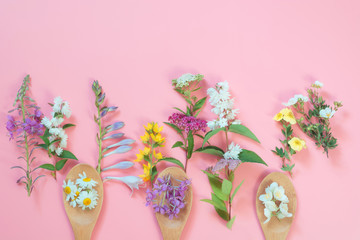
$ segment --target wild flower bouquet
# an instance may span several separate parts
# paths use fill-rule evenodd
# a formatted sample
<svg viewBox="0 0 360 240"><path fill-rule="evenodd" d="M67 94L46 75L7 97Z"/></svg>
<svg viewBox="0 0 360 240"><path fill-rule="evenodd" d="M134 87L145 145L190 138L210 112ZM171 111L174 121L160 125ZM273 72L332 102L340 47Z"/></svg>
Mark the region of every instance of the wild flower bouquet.
<svg viewBox="0 0 360 240"><path fill-rule="evenodd" d="M207 124L211 131L207 132L204 138L202 148L196 150L196 151L214 155L220 158L216 164L205 171L203 171L208 177L213 192L211 199L203 199L202 201L212 204L220 217L227 221L227 226L230 230L235 219L235 216L232 216L232 205L235 196L242 184L242 182L236 187L233 186L236 168L243 162L249 162L258 163L266 165L266 164L255 152L243 149L237 144L233 142L229 143L229 132L239 134L247 137L257 142L260 142L255 135L236 118L238 110L233 108L234 106L234 99L230 98L229 86L227 82L220 82L216 84L215 88L209 88L207 92L210 98L209 101L213 107L212 112L218 116L217 119L208 122ZM209 139L220 132L225 133L226 143L226 149L224 150L219 147L210 144Z"/></svg>
<svg viewBox="0 0 360 240"><path fill-rule="evenodd" d="M17 183L21 183L25 184L25 189L27 190L28 196L30 196L35 184L39 178L45 175L40 175L34 178L32 174L40 167L33 167L33 161L37 158L33 156L36 148L38 137L42 135L44 131L44 127L41 123L42 114L39 107L37 106L35 102L28 94L30 86L30 77L28 74L24 79L15 99L13 106L17 106L15 108L9 111L9 113L17 111L19 115L15 118L14 116L8 115L8 119L6 126L10 140L15 139L17 146L23 150L22 155L17 158L24 160L26 164L26 168L19 165L11 168L14 169L21 169L25 174L17 180Z"/></svg>
<svg viewBox="0 0 360 240"><path fill-rule="evenodd" d="M65 117L70 118L71 114L71 110L68 101L63 101L61 97L57 97L54 99L54 103L48 103L53 108L53 112L51 114L52 118L43 117L41 122L46 128L43 135L39 137L43 140L43 143L38 145L40 147L46 150L48 154L49 158L54 158L54 164L49 164L49 163L41 165L40 168L46 169L51 171L52 176L56 179L56 172L61 170L69 159L78 160L73 153L63 148L67 147L68 140L68 136L65 131L66 129L75 125L70 123L66 124L63 124ZM57 161L56 158L61 159Z"/></svg>
<svg viewBox="0 0 360 240"><path fill-rule="evenodd" d="M123 139L116 143L109 145L105 147L104 142L111 139L116 140L121 139L125 134L119 132L115 133L113 132L125 126L124 122L119 121L109 125L103 127L103 121L107 114L116 111L118 107L112 106L104 106L105 97L105 93L100 85L98 81L94 81L92 85L92 89L95 95L95 105L97 109L97 115L94 115L94 120L98 127L99 131L96 136L96 140L99 148L98 160L98 164L96 168L99 174L104 171L112 169L127 169L133 166L135 163L128 161L122 161L114 165L107 167L102 167L102 163L103 159L114 154L119 154L127 152L133 148L130 145L134 143L135 141L131 139ZM107 176L103 178L104 181L111 180L116 180L125 183L133 192L133 188L138 189L140 184L142 184L141 178L134 176L129 176L117 177Z"/></svg>
<svg viewBox="0 0 360 240"><path fill-rule="evenodd" d="M185 151L185 171L186 173L188 161L192 156L194 149L194 136L197 136L203 139L202 135L198 134L198 132L206 132L206 128L207 126L206 121L197 118L202 108L206 101L206 97L199 99L193 94L200 89L199 84L203 79L203 75L193 75L188 73L183 75L177 79L171 80L175 90L183 97L188 104L185 111L178 108L174 108L181 112L179 113L173 113L168 119L169 122L163 122L172 128L178 133L182 140L183 141L178 141L171 147L174 148L179 147Z"/></svg>
<svg viewBox="0 0 360 240"><path fill-rule="evenodd" d="M332 135L330 124L330 120L339 108L342 107L342 103L338 101L334 101L333 106L327 104L324 98L321 96L319 90L324 86L320 81L315 81L307 91L308 96L304 96L300 94L290 98L288 102L283 104L288 108L279 112L274 118L274 120L282 122L284 130L282 130L285 137L285 141L280 141L284 144L284 148L276 148L273 152L284 160L284 158L290 160L290 155L291 155L305 147L305 142L298 138L291 137L292 131L291 127L284 125L284 121L292 125L297 123L303 132L308 136L313 139L318 147L322 147L327 156L329 149L333 149L337 147L337 139ZM282 170L291 172L294 165L283 164ZM300 117L296 118L291 109L293 109Z"/></svg>

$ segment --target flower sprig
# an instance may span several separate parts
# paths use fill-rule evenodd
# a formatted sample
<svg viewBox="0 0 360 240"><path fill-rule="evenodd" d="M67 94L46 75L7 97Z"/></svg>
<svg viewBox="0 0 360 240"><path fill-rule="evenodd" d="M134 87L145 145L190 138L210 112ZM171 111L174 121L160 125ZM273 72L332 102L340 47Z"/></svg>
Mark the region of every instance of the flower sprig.
<svg viewBox="0 0 360 240"><path fill-rule="evenodd" d="M135 141L131 139L124 139L114 144L109 145L105 147L103 142L110 139L119 139L123 137L125 133L112 133L115 131L125 126L124 122L119 121L104 127L102 121L105 116L109 113L114 112L119 107L112 106L108 107L103 105L105 98L105 93L97 80L92 83L92 89L95 95L95 105L97 109L97 115L94 115L94 120L98 127L99 131L96 136L96 140L99 148L98 159L98 164L96 168L99 174L104 171L112 169L126 169L134 166L134 163L129 161L122 161L114 165L108 167L102 168L102 160L105 158L114 154L121 154L129 151L133 148L130 145L134 143ZM142 179L136 176L131 176L117 177L107 176L103 178L104 181L111 180L115 180L120 181L124 183L133 191L134 188L139 190L139 185L143 184Z"/></svg>
<svg viewBox="0 0 360 240"><path fill-rule="evenodd" d="M43 140L43 143L38 145L40 147L46 150L48 154L49 158L54 158L54 164L47 163L38 167L51 171L52 176L56 179L56 172L61 170L65 165L68 159L72 159L77 160L76 156L71 152L65 149L68 143L68 136L64 130L75 125L70 123L63 124L65 118L70 118L71 114L70 104L66 101L63 101L61 97L57 97L54 99L54 103L49 103L53 110L51 114L52 118L43 117L41 122L46 128L43 135L39 137ZM57 160L58 157L61 160Z"/></svg>
<svg viewBox="0 0 360 240"><path fill-rule="evenodd" d="M21 183L25 184L25 188L27 191L28 196L30 196L33 190L35 184L39 178L45 175L40 175L34 178L33 174L39 167L33 167L33 161L37 158L33 156L34 152L37 148L37 141L39 136L43 134L44 130L41 121L42 114L39 107L36 105L35 100L30 97L28 93L30 86L30 77L28 74L24 79L15 99L13 106L17 106L15 108L9 111L9 113L16 111L19 113L19 121L9 114L6 126L10 139L16 139L17 146L23 150L23 155L17 158L26 161L26 168L19 165L12 167L12 169L21 169L25 174L17 180L17 183Z"/></svg>
<svg viewBox="0 0 360 240"><path fill-rule="evenodd" d="M287 108L283 108L279 113L275 115L273 119L281 123L283 128L282 133L284 136L284 140L279 141L284 145L281 147L277 147L272 151L282 159L282 171L288 171L292 177L292 170L296 164L291 164L291 156L302 150L302 149L306 147L305 141L293 135L293 131L292 126L297 123L296 119L291 109ZM284 163L286 158L290 163Z"/></svg>
<svg viewBox="0 0 360 240"><path fill-rule="evenodd" d="M275 216L280 220L284 218L290 217L294 216L292 215L293 214L288 212L288 206L289 200L285 193L285 189L281 186L278 185L278 183L274 182L272 184L265 189L265 194L263 194L259 196L259 200L263 203L265 207L264 210L264 214L267 218L267 220L265 220L264 224L267 223L271 220L272 216Z"/></svg>
<svg viewBox="0 0 360 240"><path fill-rule="evenodd" d="M185 197L186 192L191 182L189 179L180 180L178 179L171 179L171 175L167 175L162 178L158 178L152 190L147 190L146 205L147 206L153 205L152 206L155 213L157 212L163 215L167 215L170 219L177 218L180 211L184 208L186 204Z"/></svg>
<svg viewBox="0 0 360 240"><path fill-rule="evenodd" d="M145 130L145 134L140 137L145 147L143 150L139 150L139 154L136 154L137 158L134 162L140 162L145 161L146 164L143 164L143 168L144 174L140 175L144 183L150 182L152 186L155 179L158 173L157 164L162 161L167 161L178 165L183 168L184 168L183 164L179 160L172 158L168 157L164 157L159 149L159 148L164 147L165 139L161 134L163 127L158 125L158 123L152 122L144 126Z"/></svg>
<svg viewBox="0 0 360 240"><path fill-rule="evenodd" d="M185 173L187 169L188 161L192 156L194 149L194 136L197 136L203 139L202 135L198 134L199 131L206 132L207 122L197 117L206 101L206 97L199 99L193 94L200 89L199 84L203 79L203 75L193 75L188 73L183 75L177 79L172 80L175 91L179 92L188 104L185 111L184 111L179 108L174 108L181 112L179 113L173 113L168 119L169 122L163 122L167 125L174 129L178 133L182 140L183 141L178 141L171 147L174 148L179 147L185 151Z"/></svg>
<svg viewBox="0 0 360 240"><path fill-rule="evenodd" d="M216 84L215 88L210 88L207 92L210 98L209 101L213 107L212 111L218 116L217 119L208 122L207 124L211 131L207 132L204 138L202 148L196 150L196 152L201 152L211 154L220 158L216 165L203 171L207 176L213 192L211 199L203 199L202 201L209 203L213 206L220 217L227 221L227 227L231 229L236 217L237 216L232 216L232 205L235 196L243 182L240 183L236 188L233 186L234 182L236 168L243 162L249 162L258 163L266 165L266 164L255 152L243 149L238 145L233 142L230 145L228 134L230 132L245 136L257 142L260 142L257 138L248 128L243 125L235 118L238 110L233 108L234 100L230 98L229 86L227 82L221 82ZM210 138L219 133L222 132L225 134L226 143L226 147L225 151L219 147L212 145L208 142Z"/></svg>

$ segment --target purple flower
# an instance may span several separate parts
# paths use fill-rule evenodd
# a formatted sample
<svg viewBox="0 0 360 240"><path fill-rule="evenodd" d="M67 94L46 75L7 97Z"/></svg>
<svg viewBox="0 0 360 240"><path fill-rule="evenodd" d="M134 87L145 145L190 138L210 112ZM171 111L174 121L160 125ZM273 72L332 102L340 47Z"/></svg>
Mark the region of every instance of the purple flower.
<svg viewBox="0 0 360 240"><path fill-rule="evenodd" d="M214 172L219 171L223 169L227 166L228 166L231 171L235 170L241 162L241 160L225 159L220 159L211 170Z"/></svg>
<svg viewBox="0 0 360 240"><path fill-rule="evenodd" d="M26 118L25 121L22 125L25 132L31 135L42 135L43 133L43 125L37 121L33 119L29 118Z"/></svg>
<svg viewBox="0 0 360 240"><path fill-rule="evenodd" d="M6 129L8 130L9 140L14 139L14 132L15 132L17 127L15 121L14 117L9 115L7 116L8 120L6 124Z"/></svg>
<svg viewBox="0 0 360 240"><path fill-rule="evenodd" d="M207 123L204 120L198 119L192 116L188 116L184 114L176 113L175 113L171 115L168 120L173 124L180 128L180 129L185 130L186 133L190 132L188 131L193 131L194 133L201 130L204 132L206 132Z"/></svg>
<svg viewBox="0 0 360 240"><path fill-rule="evenodd" d="M185 207L185 194L188 188L191 183L191 181L187 179L181 181L176 179L180 183L177 185L173 185L170 177L169 175L162 178L158 178L152 190L147 190L146 207L153 203L152 208L153 206L154 211L164 215L168 215L169 219L174 219L172 218L177 217L181 209Z"/></svg>

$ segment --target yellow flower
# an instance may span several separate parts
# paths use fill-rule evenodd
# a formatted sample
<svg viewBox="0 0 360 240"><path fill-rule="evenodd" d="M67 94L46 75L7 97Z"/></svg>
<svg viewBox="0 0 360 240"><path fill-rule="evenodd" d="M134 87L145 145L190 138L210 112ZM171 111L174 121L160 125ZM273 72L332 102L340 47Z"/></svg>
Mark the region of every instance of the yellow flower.
<svg viewBox="0 0 360 240"><path fill-rule="evenodd" d="M165 140L166 139L162 137L160 133L155 135L154 134L150 134L151 137L154 142L155 140L155 142L160 144L164 142Z"/></svg>
<svg viewBox="0 0 360 240"><path fill-rule="evenodd" d="M144 155L140 152L140 154L136 154L137 158L137 159L133 161L138 162L139 162L143 160L144 159Z"/></svg>
<svg viewBox="0 0 360 240"><path fill-rule="evenodd" d="M297 152L302 150L303 148L307 148L306 147L305 141L299 138L295 137L294 137L288 142L290 146L293 150L297 151Z"/></svg>
<svg viewBox="0 0 360 240"><path fill-rule="evenodd" d="M153 127L153 123L148 123L147 126L144 126L145 130L150 131L151 131Z"/></svg>
<svg viewBox="0 0 360 240"><path fill-rule="evenodd" d="M138 176L142 178L144 182L146 182L150 180L150 170L151 166L149 162L148 165L143 164L144 175L143 173L143 175L140 175Z"/></svg>
<svg viewBox="0 0 360 240"><path fill-rule="evenodd" d="M284 115L280 112L276 114L273 119L276 121L281 121L282 120Z"/></svg>
<svg viewBox="0 0 360 240"><path fill-rule="evenodd" d="M150 136L146 131L144 136L140 136L141 140L146 143L147 142L149 141L150 137Z"/></svg>
<svg viewBox="0 0 360 240"><path fill-rule="evenodd" d="M155 123L153 126L153 131L155 134L160 133L163 129L163 127L159 127L158 124L159 123Z"/></svg>
<svg viewBox="0 0 360 240"><path fill-rule="evenodd" d="M296 124L296 119L291 109L287 108L285 108L281 110L280 113L283 114L283 119L287 122L289 122L291 124Z"/></svg>
<svg viewBox="0 0 360 240"><path fill-rule="evenodd" d="M145 147L143 151L141 149L140 151L144 156L146 155L150 155L149 154L151 150L149 147Z"/></svg>
<svg viewBox="0 0 360 240"><path fill-rule="evenodd" d="M156 153L154 149L153 153L155 158L159 160L163 158L163 157L161 152L157 153Z"/></svg>

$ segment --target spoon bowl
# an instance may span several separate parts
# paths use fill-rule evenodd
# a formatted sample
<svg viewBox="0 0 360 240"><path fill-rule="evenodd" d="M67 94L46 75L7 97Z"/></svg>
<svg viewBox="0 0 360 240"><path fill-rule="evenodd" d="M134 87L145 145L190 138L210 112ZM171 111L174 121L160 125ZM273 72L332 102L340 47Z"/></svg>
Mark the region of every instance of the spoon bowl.
<svg viewBox="0 0 360 240"><path fill-rule="evenodd" d="M66 195L63 191L63 199L65 210L73 230L75 238L75 240L90 240L93 229L96 223L101 210L103 199L103 184L100 176L96 170L91 166L87 164L78 164L71 169L67 175L65 180L67 181L70 180L74 182L74 184L79 177L79 174L85 172L87 176L92 179L98 183L94 188L98 192L99 198L97 201L97 205L92 209L87 209L83 210L79 207L72 207L66 199Z"/></svg>
<svg viewBox="0 0 360 240"><path fill-rule="evenodd" d="M259 186L257 193L256 199L256 203L257 215L261 225L266 240L285 240L292 224L295 214L297 204L296 193L293 185L289 178L285 174L278 172L273 172L266 176L263 180ZM288 208L288 212L294 216L288 218L284 218L280 220L277 217L273 216L269 222L264 224L264 221L267 219L264 214L264 210L265 206L259 199L259 195L265 194L265 190L272 182L276 182L285 189L285 193L289 199Z"/></svg>
<svg viewBox="0 0 360 240"><path fill-rule="evenodd" d="M163 240L179 240L182 232L189 216L192 205L192 187L193 186L189 185L185 195L185 201L186 203L184 208L180 210L177 218L169 219L167 215L163 215L159 213L155 213L158 222L163 236ZM180 168L176 167L169 167L164 170L159 174L158 178L161 178L167 175L171 176L172 183L175 185L179 185L179 181L173 181L176 179L181 180L188 179L188 177L184 171Z"/></svg>

